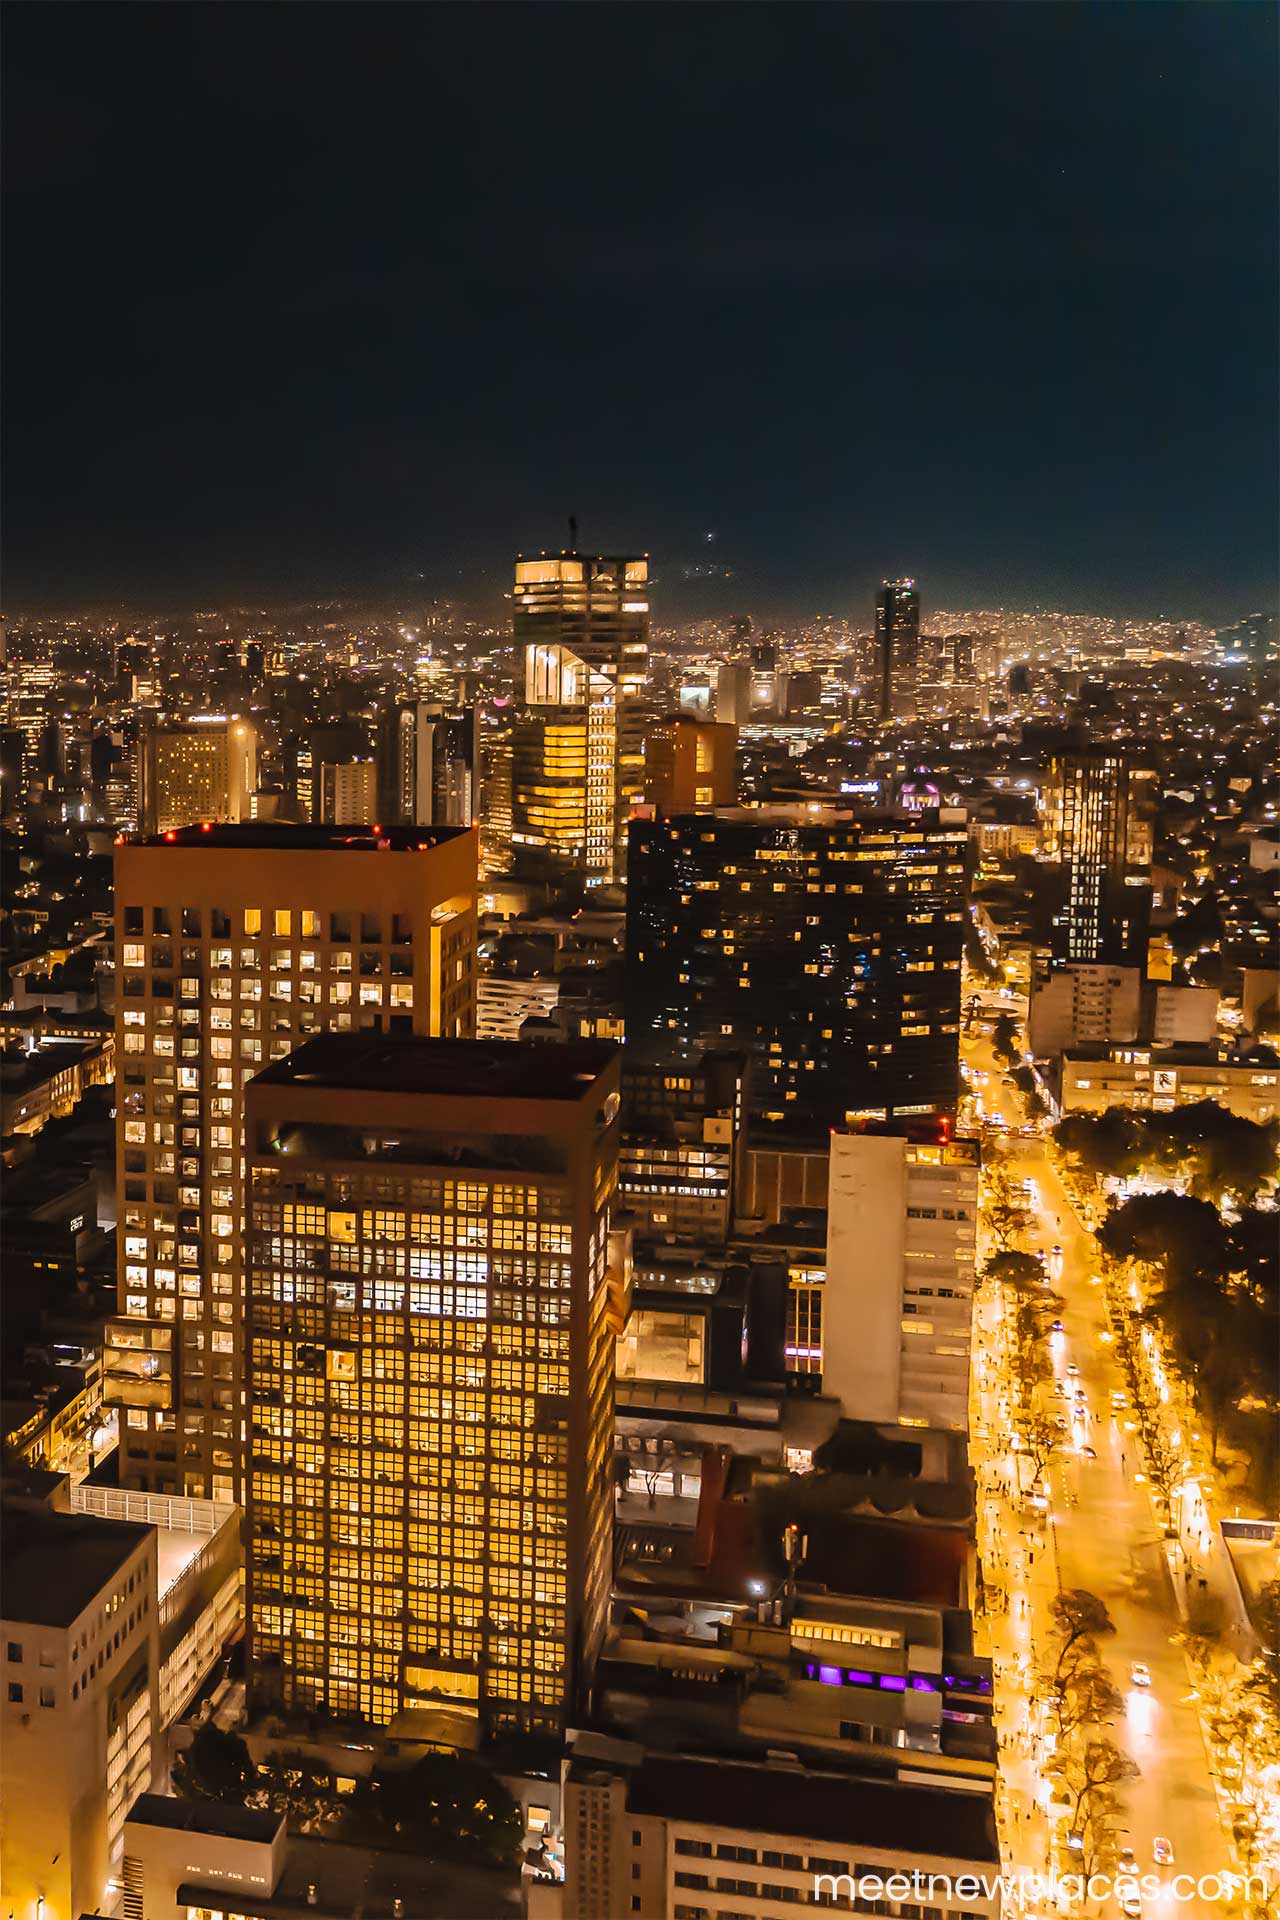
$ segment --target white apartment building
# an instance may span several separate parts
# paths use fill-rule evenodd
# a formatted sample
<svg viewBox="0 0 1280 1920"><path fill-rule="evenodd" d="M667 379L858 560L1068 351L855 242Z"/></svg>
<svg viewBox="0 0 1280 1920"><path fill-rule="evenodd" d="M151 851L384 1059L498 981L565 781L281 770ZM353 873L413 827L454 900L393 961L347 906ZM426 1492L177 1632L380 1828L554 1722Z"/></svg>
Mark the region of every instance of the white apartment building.
<svg viewBox="0 0 1280 1920"><path fill-rule="evenodd" d="M823 1392L840 1400L846 1418L966 1431L980 1158L978 1142L969 1139L917 1141L883 1131L832 1134L828 1199L828 1245L821 1320Z"/></svg>
<svg viewBox="0 0 1280 1920"><path fill-rule="evenodd" d="M136 1797L155 1785L159 1751L160 1618L156 1534L153 1527L54 1509L36 1498L6 1505L3 1518L4 1618L0 1622L0 1652L3 1656L0 1703L0 1876L8 1912L59 1920L112 1909L122 1864L124 1820ZM52 1475L37 1478L57 1498Z"/></svg>

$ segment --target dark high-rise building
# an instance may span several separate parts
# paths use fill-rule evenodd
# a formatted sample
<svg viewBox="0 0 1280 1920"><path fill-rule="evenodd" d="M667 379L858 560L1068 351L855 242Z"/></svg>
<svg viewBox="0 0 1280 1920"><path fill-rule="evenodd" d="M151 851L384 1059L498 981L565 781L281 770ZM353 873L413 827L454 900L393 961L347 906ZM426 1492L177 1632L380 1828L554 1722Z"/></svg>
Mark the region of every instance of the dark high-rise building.
<svg viewBox="0 0 1280 1920"><path fill-rule="evenodd" d="M957 1100L961 949L966 896L964 820L936 811L915 815L859 817L851 810L798 804L632 823L628 889L626 1028L629 1060L681 1064L714 1049L741 1049L750 1055L748 1113L755 1138L820 1138L850 1120L952 1111Z"/></svg>
<svg viewBox="0 0 1280 1920"><path fill-rule="evenodd" d="M479 1732L558 1732L580 1711L607 1621L613 1562L614 1353L629 1301L626 1244L610 1231L617 1179L619 1050L606 1042L542 1045L367 1035L322 1036L254 1079L245 1098L251 1215L245 1311L252 1466L245 1500L252 1545L247 1575L248 1675L254 1700L387 1723L416 1711L425 1731L442 1710L479 1722Z"/></svg>
<svg viewBox="0 0 1280 1920"><path fill-rule="evenodd" d="M1134 749L1079 746L1058 753L1051 762L1046 787L1049 847L1058 854L1066 870L1066 903L1058 928L1058 957L1072 963L1145 964L1151 901L1153 771L1135 763Z"/></svg>
<svg viewBox="0 0 1280 1920"><path fill-rule="evenodd" d="M880 718L884 720L914 717L920 634L920 597L912 579L883 582L876 599L876 638Z"/></svg>

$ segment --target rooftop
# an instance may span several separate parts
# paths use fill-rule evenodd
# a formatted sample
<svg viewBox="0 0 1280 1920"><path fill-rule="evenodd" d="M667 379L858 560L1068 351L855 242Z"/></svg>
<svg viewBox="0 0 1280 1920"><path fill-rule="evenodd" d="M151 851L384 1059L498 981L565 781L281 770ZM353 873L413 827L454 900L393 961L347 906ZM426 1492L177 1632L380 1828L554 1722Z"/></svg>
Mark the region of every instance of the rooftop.
<svg viewBox="0 0 1280 1920"><path fill-rule="evenodd" d="M135 1800L127 1816L130 1823L270 1844L283 1822L282 1815L221 1802L191 1800L145 1792Z"/></svg>
<svg viewBox="0 0 1280 1920"><path fill-rule="evenodd" d="M831 1841L846 1847L865 1846L912 1855L995 1864L999 1858L992 1805L986 1796L930 1787L861 1780L807 1770L793 1774L789 1793L786 1772L778 1767L656 1755L631 1776L628 1811L676 1820L685 1825L703 1823L732 1829Z"/></svg>
<svg viewBox="0 0 1280 1920"><path fill-rule="evenodd" d="M118 844L145 847L207 848L233 850L326 851L424 851L446 843L473 831L471 827L391 825L346 826L297 824L271 821L255 821L240 823L199 823L154 834L137 832L118 835Z"/></svg>
<svg viewBox="0 0 1280 1920"><path fill-rule="evenodd" d="M539 1044L535 1049L515 1041L452 1039L383 1035L371 1032L320 1035L256 1076L253 1085L321 1086L334 1089L516 1099L578 1101L620 1054L613 1042L581 1041Z"/></svg>
<svg viewBox="0 0 1280 1920"><path fill-rule="evenodd" d="M103 1519L78 1513L41 1513L6 1509L0 1522L1 1557L5 1571L3 1607L6 1620L39 1626L68 1629L124 1566L153 1531L148 1525Z"/></svg>

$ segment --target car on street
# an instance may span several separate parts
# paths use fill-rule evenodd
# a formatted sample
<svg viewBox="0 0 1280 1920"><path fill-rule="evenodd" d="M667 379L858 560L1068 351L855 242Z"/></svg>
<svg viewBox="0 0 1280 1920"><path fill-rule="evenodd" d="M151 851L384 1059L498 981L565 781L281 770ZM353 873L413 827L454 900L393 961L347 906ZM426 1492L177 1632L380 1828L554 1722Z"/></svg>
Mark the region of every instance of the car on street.
<svg viewBox="0 0 1280 1920"><path fill-rule="evenodd" d="M1118 1858L1118 1865L1120 1872L1134 1875L1137 1871L1137 1861L1135 1852L1131 1845L1126 1844L1120 1851Z"/></svg>
<svg viewBox="0 0 1280 1920"><path fill-rule="evenodd" d="M1127 1887L1121 1892L1119 1902L1121 1914L1125 1916L1125 1920L1140 1920L1143 1911L1141 1898L1137 1890L1131 1887Z"/></svg>
<svg viewBox="0 0 1280 1920"><path fill-rule="evenodd" d="M1068 1377L1074 1378L1079 1376L1080 1369L1077 1363L1070 1363L1066 1370Z"/></svg>
<svg viewBox="0 0 1280 1920"><path fill-rule="evenodd" d="M1051 1333L1060 1334L1065 1332L1064 1322L1060 1319L1055 1319L1052 1324L1051 1329Z"/></svg>
<svg viewBox="0 0 1280 1920"><path fill-rule="evenodd" d="M1097 1455L1096 1450L1091 1446L1085 1445L1078 1448L1081 1456L1091 1460L1097 1460Z"/></svg>
<svg viewBox="0 0 1280 1920"><path fill-rule="evenodd" d="M1051 1248L1051 1257L1055 1259L1061 1259L1063 1254L1062 1246L1058 1243L1054 1243Z"/></svg>
<svg viewBox="0 0 1280 1920"><path fill-rule="evenodd" d="M1174 1864L1174 1851L1170 1840L1163 1836L1156 1836L1153 1842L1153 1859L1155 1864L1165 1866Z"/></svg>
<svg viewBox="0 0 1280 1920"><path fill-rule="evenodd" d="M1131 1684L1136 1687L1147 1688L1151 1687L1151 1676L1149 1667L1145 1663L1136 1661L1131 1664L1130 1673Z"/></svg>

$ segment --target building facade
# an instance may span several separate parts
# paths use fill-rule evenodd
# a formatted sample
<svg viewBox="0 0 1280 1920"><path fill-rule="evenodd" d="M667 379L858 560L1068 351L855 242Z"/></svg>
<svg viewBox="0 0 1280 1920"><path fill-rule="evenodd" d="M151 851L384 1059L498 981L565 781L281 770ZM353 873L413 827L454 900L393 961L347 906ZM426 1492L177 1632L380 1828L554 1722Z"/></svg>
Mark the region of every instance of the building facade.
<svg viewBox="0 0 1280 1920"><path fill-rule="evenodd" d="M609 1250L618 1161L618 1050L597 1042L541 1046L329 1035L258 1077L248 1091L247 1120L252 1189L249 1284L249 1673L252 1698L390 1722L429 1710L478 1721L481 1732L559 1730L581 1696L605 1625L612 1572L614 1343L625 1314L626 1264Z"/></svg>
<svg viewBox="0 0 1280 1920"><path fill-rule="evenodd" d="M963 815L869 816L801 805L632 822L629 866L626 1010L628 1048L638 1062L684 1064L714 1049L749 1053L748 1111L754 1135L821 1138L847 1120L954 1111L958 1085L960 961L966 895L965 826Z"/></svg>
<svg viewBox="0 0 1280 1920"><path fill-rule="evenodd" d="M735 804L737 799L736 755L738 730L732 724L707 722L682 713L662 720L651 726L645 748L645 801L661 815L695 813Z"/></svg>
<svg viewBox="0 0 1280 1920"><path fill-rule="evenodd" d="M913 580L884 581L876 597L876 618L875 635L880 717L882 721L908 720L914 717L916 706L916 686L919 668L920 622L920 598Z"/></svg>
<svg viewBox="0 0 1280 1920"><path fill-rule="evenodd" d="M357 824L367 826L377 820L376 766L372 758L339 763L322 762L319 771L319 807L316 817L320 823L335 825Z"/></svg>
<svg viewBox="0 0 1280 1920"><path fill-rule="evenodd" d="M1176 1107L1209 1100L1254 1123L1265 1124L1280 1116L1280 1059L1269 1049L1261 1049L1252 1056L1232 1057L1208 1047L1132 1045L1075 1049L1063 1054L1057 1090L1060 1111L1101 1113L1112 1107L1168 1112Z"/></svg>
<svg viewBox="0 0 1280 1920"><path fill-rule="evenodd" d="M3 1675L0 1703L0 1878L9 1910L61 1920L110 1910L115 1898L109 1883L122 1872L124 1820L135 1797L157 1784L160 1758L159 1641L156 1536L154 1528L37 1506L7 1504L3 1515L4 1613L0 1628Z"/></svg>
<svg viewBox="0 0 1280 1920"><path fill-rule="evenodd" d="M625 860L625 822L644 785L644 736L648 718L645 703L649 657L649 564L647 556L598 556L572 552L518 558L515 568L513 622L517 664L524 667L526 703L538 704L546 698L539 685L543 672L537 656L542 649L562 647L582 663L592 677L585 689L591 704L605 700L609 689L616 712L613 733L613 830L616 866Z"/></svg>
<svg viewBox="0 0 1280 1920"><path fill-rule="evenodd" d="M1155 774L1138 762L1133 748L1082 747L1062 751L1052 759L1044 794L1047 851L1057 854L1066 869L1067 899L1058 930L1057 956L1070 964L1140 965L1146 952L1151 909L1152 813Z"/></svg>
<svg viewBox="0 0 1280 1920"><path fill-rule="evenodd" d="M105 1398L120 1408L123 1484L153 1491L241 1500L243 1086L265 1062L283 1057L311 1033L365 1029L468 1037L474 1030L476 935L476 839L474 830L383 828L380 834L316 827L245 826L182 830L120 843L116 851L119 1313L106 1330Z"/></svg>
<svg viewBox="0 0 1280 1920"><path fill-rule="evenodd" d="M155 726L144 735L139 758L141 781L137 819L143 832L160 833L202 822L237 822L249 818L250 798L257 786L257 735L252 723L236 718L214 716L179 726Z"/></svg>
<svg viewBox="0 0 1280 1920"><path fill-rule="evenodd" d="M878 1132L835 1132L831 1141L827 1259L821 1306L822 1392L840 1400L846 1418L967 1431L980 1154L977 1140L941 1138L919 1140Z"/></svg>

